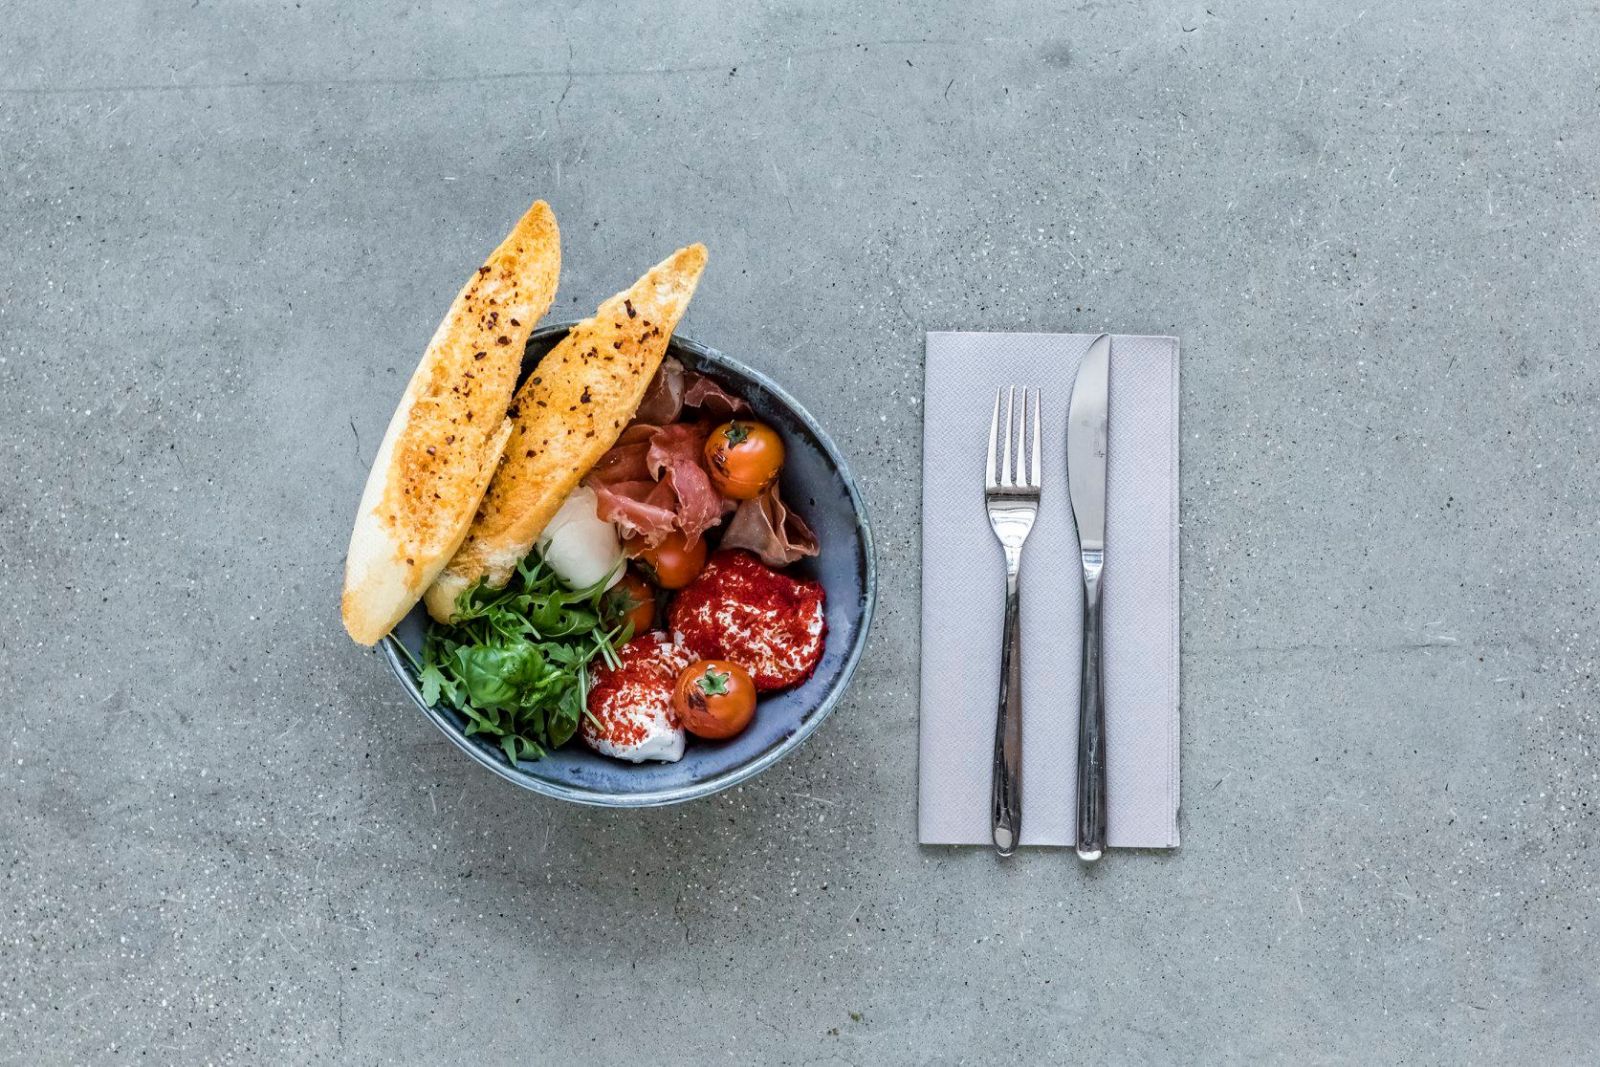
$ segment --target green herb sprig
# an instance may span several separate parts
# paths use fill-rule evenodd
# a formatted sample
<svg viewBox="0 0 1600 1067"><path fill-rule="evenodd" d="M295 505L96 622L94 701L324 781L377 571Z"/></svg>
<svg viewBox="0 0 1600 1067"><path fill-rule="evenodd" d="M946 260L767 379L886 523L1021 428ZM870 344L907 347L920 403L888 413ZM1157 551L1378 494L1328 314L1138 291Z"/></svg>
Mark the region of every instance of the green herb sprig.
<svg viewBox="0 0 1600 1067"><path fill-rule="evenodd" d="M633 636L624 604L605 590L611 575L585 589L569 590L535 552L525 559L505 587L493 590L479 583L460 594L456 617L450 624L429 623L420 663L412 660L424 700L432 706L442 702L466 718L466 735L484 734L496 740L509 762L538 758L570 741L586 712L593 660L615 665L617 649Z"/></svg>

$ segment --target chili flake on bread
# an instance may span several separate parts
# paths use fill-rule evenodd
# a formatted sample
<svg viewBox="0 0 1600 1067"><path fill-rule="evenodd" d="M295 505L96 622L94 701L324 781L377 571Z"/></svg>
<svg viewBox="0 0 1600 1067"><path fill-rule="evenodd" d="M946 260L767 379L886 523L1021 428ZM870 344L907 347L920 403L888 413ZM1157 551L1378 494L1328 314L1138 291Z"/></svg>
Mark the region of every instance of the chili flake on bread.
<svg viewBox="0 0 1600 1067"><path fill-rule="evenodd" d="M425 596L428 610L439 622L451 619L461 592L481 578L491 587L503 586L567 496L614 443L631 420L664 357L667 345L693 294L708 256L703 245L694 243L651 269L634 286L602 303L595 316L577 325L544 357L518 391L512 405L512 430L501 461L463 543Z"/></svg>
<svg viewBox="0 0 1600 1067"><path fill-rule="evenodd" d="M514 428L506 418L529 334L554 297L560 265L559 232L551 208L539 200L528 211L456 296L411 378L377 451L359 506L347 556L341 612L347 631L360 644L372 645L382 638L416 603L454 555L466 534Z"/></svg>

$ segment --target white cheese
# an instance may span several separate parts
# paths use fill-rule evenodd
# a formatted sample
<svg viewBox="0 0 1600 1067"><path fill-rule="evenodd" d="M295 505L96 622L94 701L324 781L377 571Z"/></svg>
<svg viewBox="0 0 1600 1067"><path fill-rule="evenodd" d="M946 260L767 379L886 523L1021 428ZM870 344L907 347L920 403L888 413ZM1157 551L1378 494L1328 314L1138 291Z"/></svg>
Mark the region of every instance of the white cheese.
<svg viewBox="0 0 1600 1067"><path fill-rule="evenodd" d="M674 680L693 658L687 647L658 635L647 635L623 649L620 675L605 670L590 699L590 715L584 718L580 731L584 741L594 750L606 756L637 763L649 760L677 762L686 750L686 732L677 721L671 705Z"/></svg>
<svg viewBox="0 0 1600 1067"><path fill-rule="evenodd" d="M606 738L586 734L584 740L597 752L614 758L637 763L649 760L665 762L676 762L683 757L686 747L686 732L680 727L674 727L663 719L651 719L646 726L645 736L637 743L632 745L619 745Z"/></svg>
<svg viewBox="0 0 1600 1067"><path fill-rule="evenodd" d="M567 497L538 539L538 546L544 560L564 583L574 589L586 588L611 574L608 588L621 580L623 555L622 545L615 526L597 516L597 498L593 490L580 485Z"/></svg>

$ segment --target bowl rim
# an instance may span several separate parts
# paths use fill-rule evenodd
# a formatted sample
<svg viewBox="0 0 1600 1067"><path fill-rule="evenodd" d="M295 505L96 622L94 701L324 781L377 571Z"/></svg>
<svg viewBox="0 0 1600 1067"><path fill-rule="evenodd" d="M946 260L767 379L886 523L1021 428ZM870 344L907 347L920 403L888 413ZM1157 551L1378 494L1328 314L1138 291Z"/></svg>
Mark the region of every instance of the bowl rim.
<svg viewBox="0 0 1600 1067"><path fill-rule="evenodd" d="M668 355L676 347L706 362L749 378L787 407L804 424L839 473L856 515L861 549L865 562L865 583L861 621L836 683L796 731L753 760L691 785L628 794L599 793L541 779L496 758L472 742L443 711L426 703L395 646L399 639L387 634L381 644L384 656L414 705L459 749L499 777L532 792L573 803L606 808L640 808L665 806L710 796L753 778L799 746L830 716L849 688L864 652L875 613L877 584L875 544L869 514L850 468L836 445L809 411L771 377L713 348L675 331L669 342ZM571 320L543 325L531 333L528 344L566 335L580 320Z"/></svg>

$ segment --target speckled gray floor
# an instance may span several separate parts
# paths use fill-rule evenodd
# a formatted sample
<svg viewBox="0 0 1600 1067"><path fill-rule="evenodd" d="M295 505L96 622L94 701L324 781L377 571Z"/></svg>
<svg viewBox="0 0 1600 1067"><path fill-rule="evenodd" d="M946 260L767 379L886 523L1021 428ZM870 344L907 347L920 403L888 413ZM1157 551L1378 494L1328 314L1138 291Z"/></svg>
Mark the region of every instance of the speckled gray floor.
<svg viewBox="0 0 1600 1067"><path fill-rule="evenodd" d="M1592 3L1205 3L672 5L367 5L20 2L0 19L0 684L7 713L0 768L0 1057L21 1063L148 1062L850 1062L1220 1061L1592 1062L1599 1054L1596 633L1600 266L1600 17ZM828 425L859 471L882 538L882 612L854 695L796 756L742 789L688 808L611 815L528 798L469 763L406 706L380 661L345 640L335 613L342 552L365 468L407 373L465 273L536 195L552 200L566 235L559 313L578 313L682 241L704 239L714 259L685 329L779 377ZM914 836L922 332L929 328L1102 328L1183 337L1184 849L1173 855L1119 855L1087 875L1068 856L920 850Z"/></svg>

